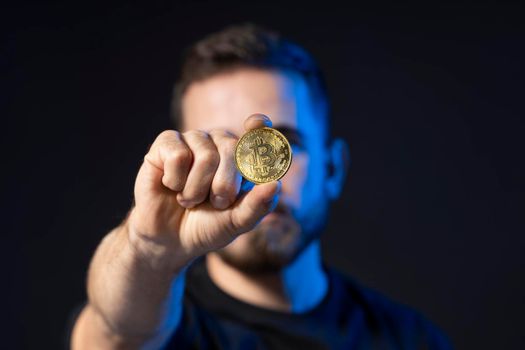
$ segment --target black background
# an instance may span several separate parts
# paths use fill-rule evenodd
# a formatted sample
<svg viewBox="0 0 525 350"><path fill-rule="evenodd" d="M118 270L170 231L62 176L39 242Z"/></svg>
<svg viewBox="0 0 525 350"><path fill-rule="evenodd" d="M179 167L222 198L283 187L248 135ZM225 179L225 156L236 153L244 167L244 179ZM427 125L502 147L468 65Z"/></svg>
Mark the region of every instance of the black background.
<svg viewBox="0 0 525 350"><path fill-rule="evenodd" d="M2 67L2 172L2 252L4 316L9 320L4 344L12 344L14 348L58 348L69 311L85 299L84 282L89 259L102 236L120 222L131 203L134 178L146 149L160 131L171 127L168 112L172 84L177 76L181 50L195 40L228 24L251 20L277 30L311 50L324 68L333 101L335 134L349 140L353 166L341 200L336 203L324 242L325 259L368 285L422 311L448 334L458 349L516 349L525 347L525 272L523 135L524 131L524 25L522 8L516 4L492 5L403 6L347 9L326 3L308 6L269 2L235 4L201 2L95 5L90 2L16 3L2 9L2 41L0 60Z"/></svg>

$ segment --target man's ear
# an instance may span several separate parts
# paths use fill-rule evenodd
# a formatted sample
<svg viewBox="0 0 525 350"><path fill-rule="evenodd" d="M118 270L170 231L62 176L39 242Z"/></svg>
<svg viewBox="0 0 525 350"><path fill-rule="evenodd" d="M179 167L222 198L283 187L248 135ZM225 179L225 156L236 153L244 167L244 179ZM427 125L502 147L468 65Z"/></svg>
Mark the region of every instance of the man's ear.
<svg viewBox="0 0 525 350"><path fill-rule="evenodd" d="M341 193L351 162L348 144L342 138L336 138L331 143L328 149L329 153L328 162L328 168L327 177L325 181L325 188L330 199L333 200L337 199Z"/></svg>

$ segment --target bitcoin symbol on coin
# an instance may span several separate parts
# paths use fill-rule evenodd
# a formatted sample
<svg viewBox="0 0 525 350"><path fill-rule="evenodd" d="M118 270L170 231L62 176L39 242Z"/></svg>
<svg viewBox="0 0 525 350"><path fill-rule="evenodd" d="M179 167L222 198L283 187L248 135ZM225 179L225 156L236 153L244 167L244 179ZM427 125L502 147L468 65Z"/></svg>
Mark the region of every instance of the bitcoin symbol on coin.
<svg viewBox="0 0 525 350"><path fill-rule="evenodd" d="M274 153L274 149L272 145L268 143L264 143L264 140L260 137L255 138L255 144L249 148L252 149L254 154L254 163L252 167L257 172L262 175L268 175L269 171L275 162L276 156Z"/></svg>
<svg viewBox="0 0 525 350"><path fill-rule="evenodd" d="M272 128L265 127L251 130L242 136L237 143L235 154L235 159L237 167L243 177L252 182L258 184L280 179L288 171L292 158L292 153L290 145L288 141L283 134Z"/></svg>

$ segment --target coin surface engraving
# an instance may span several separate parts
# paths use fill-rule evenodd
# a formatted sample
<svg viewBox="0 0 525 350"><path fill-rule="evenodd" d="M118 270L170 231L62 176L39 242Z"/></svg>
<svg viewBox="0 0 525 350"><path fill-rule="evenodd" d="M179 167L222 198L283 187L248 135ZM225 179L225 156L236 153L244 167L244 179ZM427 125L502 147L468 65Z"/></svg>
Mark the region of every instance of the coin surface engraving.
<svg viewBox="0 0 525 350"><path fill-rule="evenodd" d="M292 159L292 152L290 144L284 135L275 129L266 127L251 130L246 133L238 140L235 151L235 159L236 165L242 176L248 180L256 184L260 184L277 180L283 177L289 169Z"/></svg>

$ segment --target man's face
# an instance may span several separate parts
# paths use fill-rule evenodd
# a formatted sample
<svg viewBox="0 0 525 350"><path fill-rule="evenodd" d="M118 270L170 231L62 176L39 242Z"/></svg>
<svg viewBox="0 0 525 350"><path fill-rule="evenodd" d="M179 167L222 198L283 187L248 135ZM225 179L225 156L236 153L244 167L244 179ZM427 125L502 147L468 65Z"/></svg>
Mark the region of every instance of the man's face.
<svg viewBox="0 0 525 350"><path fill-rule="evenodd" d="M282 189L276 209L265 217L253 230L240 236L226 247L217 252L226 262L242 270L257 272L278 270L289 263L313 240L318 237L326 218L328 199L323 185L326 175L326 148L324 116L318 115L320 109L312 97L308 86L300 76L294 73L248 68L244 68L216 75L202 81L191 83L182 99L183 130L197 129L207 131L218 129L224 129L240 137L244 134L243 121L253 113L261 113L270 117L274 127L282 132L292 144L293 160L289 170L282 180Z"/></svg>

